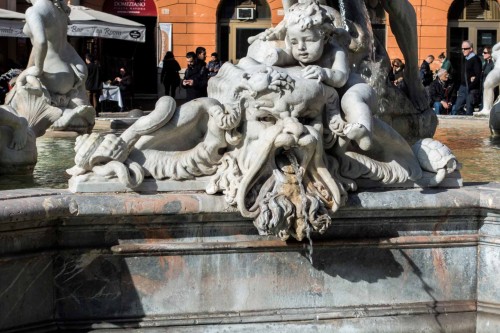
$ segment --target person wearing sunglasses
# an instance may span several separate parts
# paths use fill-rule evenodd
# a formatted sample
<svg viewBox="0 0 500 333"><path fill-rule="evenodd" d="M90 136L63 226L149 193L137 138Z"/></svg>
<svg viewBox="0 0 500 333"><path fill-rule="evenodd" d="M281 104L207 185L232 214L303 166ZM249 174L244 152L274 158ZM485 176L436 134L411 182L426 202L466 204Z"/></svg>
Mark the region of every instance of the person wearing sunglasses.
<svg viewBox="0 0 500 333"><path fill-rule="evenodd" d="M499 93L500 79L500 43L498 43L492 47L485 47L483 52L483 56L485 60L485 65L483 68L483 75L484 73L483 82L483 101L482 110L473 114L476 116L489 116L491 110L493 106L493 102Z"/></svg>
<svg viewBox="0 0 500 333"><path fill-rule="evenodd" d="M388 77L390 81L395 85L393 86L399 87L403 84L404 76L404 72L405 64L403 63L401 59L397 58L393 60L392 65L392 69L389 73Z"/></svg>
<svg viewBox="0 0 500 333"><path fill-rule="evenodd" d="M472 115L474 106L479 103L480 95L480 87L482 68L482 64L480 58L473 52L473 43L468 40L462 41L462 53L465 58L462 65L460 85L457 95L457 99L452 109L452 115L462 114L464 106L466 106L466 115Z"/></svg>

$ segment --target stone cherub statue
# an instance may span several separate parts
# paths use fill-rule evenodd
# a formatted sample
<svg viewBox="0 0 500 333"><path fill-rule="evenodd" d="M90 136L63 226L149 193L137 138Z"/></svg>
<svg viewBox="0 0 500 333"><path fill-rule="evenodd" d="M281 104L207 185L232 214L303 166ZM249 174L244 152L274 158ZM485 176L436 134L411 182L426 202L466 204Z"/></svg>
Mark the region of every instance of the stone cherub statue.
<svg viewBox="0 0 500 333"><path fill-rule="evenodd" d="M82 133L89 133L93 127L95 119L95 111L89 104L84 85L88 68L67 40L67 27L70 8L61 0L31 0L32 6L26 10L26 23L23 29L24 33L30 37L33 47L27 68L18 76L14 88L7 94L5 105L1 106L0 125L10 129L9 133L3 136L12 142L0 147L0 165L3 173L16 169L16 165L22 169L32 170L36 161L36 148L34 139L26 140L26 138L35 138L44 134L51 125L54 129L65 130L72 130ZM13 151L9 145L15 147Z"/></svg>
<svg viewBox="0 0 500 333"><path fill-rule="evenodd" d="M363 81L356 82L346 53L350 38L348 32L334 25L333 10L313 0L303 1L291 7L287 16L286 37L292 47L277 50L280 65L273 66L248 56L235 65L226 62L217 75L209 80L207 98L196 99L177 107L172 97L162 97L149 115L141 118L121 135L85 135L77 139L75 166L67 171L73 176L70 182L74 190L81 183L105 182L122 184L132 190L147 182L156 182L165 179L182 180L208 176L207 194L223 193L229 205L237 206L243 216L252 219L260 234L274 234L284 240L291 237L301 240L315 232L324 233L331 223L331 215L346 203L348 191L358 190L360 184L412 186L436 186L459 166L451 152L430 139L414 147L415 153L405 139L389 125L371 114L377 103L373 89ZM434 152L441 157L427 164L426 159Z"/></svg>
<svg viewBox="0 0 500 333"><path fill-rule="evenodd" d="M359 147L364 150L368 150L371 145L372 115L371 110L376 103L375 92L359 75L351 71L349 62L348 49L351 39L347 31L342 28L336 28L335 21L340 19L339 14L330 7L320 5L314 2L310 3L296 3L289 8L281 30L285 32L284 40L286 44L282 50L272 42L270 50L265 51L267 43L255 41L249 51L249 56L273 66L275 62L283 66L299 65L303 67L303 79L315 79L327 85L341 90L342 95L341 104L346 122L339 116L333 118L329 128L336 133L343 134L348 138L356 141Z"/></svg>
<svg viewBox="0 0 500 333"><path fill-rule="evenodd" d="M417 69L418 67L416 17L413 7L407 0L359 0L341 1L342 5L347 13L343 15L333 8L326 6L327 0L318 0L318 5L330 12L330 16L335 17L334 24L336 28L345 28L352 36L349 46L349 56L351 71L359 76L374 88L378 96L378 108L372 110L376 115L395 125L398 132L411 141L416 141L420 137L433 135L437 124L437 120L428 104L425 90L420 81ZM374 8L379 3L389 15L390 25L405 59L407 68L416 68L404 72L405 89L406 94L386 84L388 73L390 69L390 62L385 51L375 44L375 39L369 25L368 13L367 8ZM299 3L307 4L309 1L295 0L284 0L285 18L277 26L249 39L249 42L259 46L249 49L249 55L267 63L273 62L276 58L262 51L260 45L256 40L277 42L285 40L288 17L292 13L289 9ZM253 53L252 50L259 50L261 54ZM412 122L413 126L405 125ZM408 104L406 99L412 100Z"/></svg>

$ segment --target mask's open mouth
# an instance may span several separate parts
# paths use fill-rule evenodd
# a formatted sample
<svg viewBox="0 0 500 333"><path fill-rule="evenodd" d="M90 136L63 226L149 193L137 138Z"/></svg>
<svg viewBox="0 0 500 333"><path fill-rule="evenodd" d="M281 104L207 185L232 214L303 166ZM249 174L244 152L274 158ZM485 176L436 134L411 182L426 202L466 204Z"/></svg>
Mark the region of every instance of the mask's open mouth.
<svg viewBox="0 0 500 333"><path fill-rule="evenodd" d="M306 171L312 157L312 151L304 147L275 148L268 156L266 165L254 175L254 180L248 183L249 187L243 187L239 189L246 192L243 203L245 211L254 219L254 223L261 234L266 235L273 234L285 240L292 236L300 241L312 231L324 232L330 224L330 219L328 211L314 187L312 182Z"/></svg>

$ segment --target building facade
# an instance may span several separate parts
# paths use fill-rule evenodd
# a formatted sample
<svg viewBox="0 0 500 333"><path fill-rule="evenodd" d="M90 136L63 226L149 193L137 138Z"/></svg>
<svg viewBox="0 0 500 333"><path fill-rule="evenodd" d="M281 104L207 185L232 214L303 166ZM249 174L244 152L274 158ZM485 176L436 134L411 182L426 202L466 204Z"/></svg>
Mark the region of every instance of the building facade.
<svg viewBox="0 0 500 333"><path fill-rule="evenodd" d="M125 63L133 67L134 74L137 78L139 91L146 93L155 93L157 84L150 79L156 72L165 51L172 50L183 68L186 64L183 56L189 51L193 51L199 46L206 47L207 53L218 52L222 60L236 62L245 55L248 45L247 38L279 23L284 17L282 0L87 0L79 0L78 4L124 17L145 24L147 28L146 45L132 45L131 43L108 40L80 40L74 43L81 53L92 51L107 57L106 63L111 66ZM429 54L436 56L444 52L455 62L461 62L460 42L465 39L470 39L478 49L486 45L495 44L500 36L500 0L409 0L416 12L419 48L418 55L420 62ZM374 33L386 48L391 59L403 57L392 32L385 13L377 1L365 1L372 5L370 12ZM22 11L28 6L24 0L0 0L0 8ZM345 1L348 6L350 0L326 0L329 5L339 8L339 1ZM4 42L0 36L0 47L7 46L12 47L12 42ZM433 70L439 66L435 62Z"/></svg>

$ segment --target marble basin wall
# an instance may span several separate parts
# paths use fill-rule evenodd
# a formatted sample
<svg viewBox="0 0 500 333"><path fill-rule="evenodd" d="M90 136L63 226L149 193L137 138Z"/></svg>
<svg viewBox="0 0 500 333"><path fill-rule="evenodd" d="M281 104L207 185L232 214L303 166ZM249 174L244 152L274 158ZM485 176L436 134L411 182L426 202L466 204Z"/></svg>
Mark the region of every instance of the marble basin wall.
<svg viewBox="0 0 500 333"><path fill-rule="evenodd" d="M135 330L143 332L333 332L499 332L500 326L500 185L490 184L483 186L467 186L461 189L372 191L351 195L348 205L335 215L328 234L315 237L312 243L282 242L272 237L259 236L251 221L243 219L219 197L199 193L161 194L75 194L59 190L32 190L3 191L0 195L0 332L101 332Z"/></svg>

